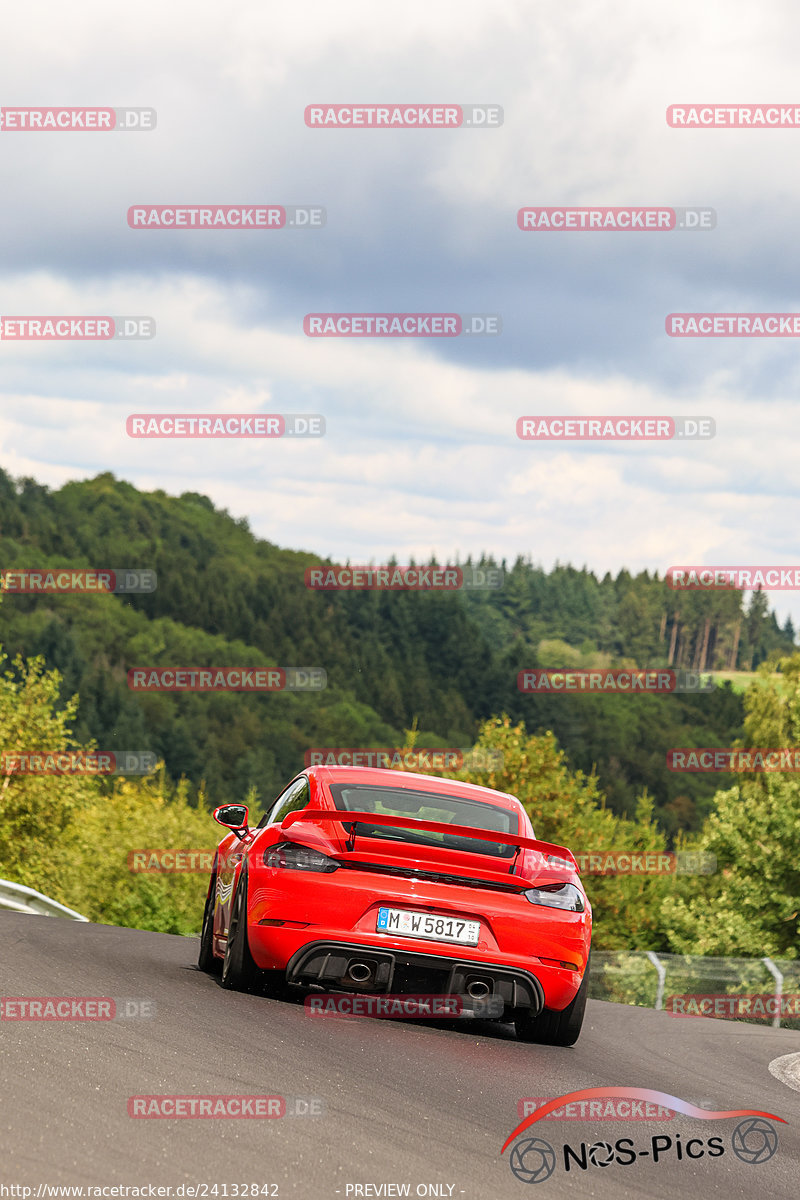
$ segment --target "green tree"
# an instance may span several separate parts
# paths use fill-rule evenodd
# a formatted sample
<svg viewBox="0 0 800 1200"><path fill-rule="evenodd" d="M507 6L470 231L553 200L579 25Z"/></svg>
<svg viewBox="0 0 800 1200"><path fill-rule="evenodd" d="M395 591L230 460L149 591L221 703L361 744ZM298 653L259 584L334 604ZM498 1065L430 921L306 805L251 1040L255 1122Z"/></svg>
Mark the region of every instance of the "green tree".
<svg viewBox="0 0 800 1200"><path fill-rule="evenodd" d="M189 802L187 781L172 786L162 768L154 777L101 779L87 774L48 775L17 773L10 758L30 752L86 752L94 747L77 742L70 727L79 703L75 696L62 703L59 672L45 670L42 658L15 661L11 670L0 648L0 835L0 877L38 889L96 921L185 934L198 931L209 875L198 874L164 875L136 874L129 869L129 853L137 849L213 849L221 833L205 805L202 791L198 807Z"/></svg>
<svg viewBox="0 0 800 1200"><path fill-rule="evenodd" d="M701 893L685 887L683 894L666 901L664 909L665 926L673 949L684 953L759 956L799 957L800 948L800 781L795 773L744 774L736 785L717 794L715 807L694 846L717 856L717 874L708 878ZM745 745L761 749L800 746L800 654L782 662L783 680L773 681L764 668L762 680L751 685L746 695Z"/></svg>
<svg viewBox="0 0 800 1200"><path fill-rule="evenodd" d="M17 658L9 670L7 657L0 648L0 830L0 876L38 888L58 884L58 872L53 863L52 850L97 789L95 780L86 776L52 776L15 773L8 757L38 750L61 751L80 747L71 735L70 724L76 713L78 701L74 696L61 707L59 693L60 677L57 671L47 672L42 657L27 661Z"/></svg>

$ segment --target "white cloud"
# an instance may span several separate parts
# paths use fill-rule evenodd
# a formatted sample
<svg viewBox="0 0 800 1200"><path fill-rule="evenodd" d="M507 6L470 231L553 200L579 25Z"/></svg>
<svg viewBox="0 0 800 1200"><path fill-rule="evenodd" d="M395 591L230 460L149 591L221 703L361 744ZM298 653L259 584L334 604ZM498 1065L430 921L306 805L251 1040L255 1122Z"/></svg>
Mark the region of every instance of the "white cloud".
<svg viewBox="0 0 800 1200"><path fill-rule="evenodd" d="M77 10L41 0L19 10L0 54L4 104L154 104L160 119L154 134L0 134L5 236L0 312L152 314L159 330L152 343L47 345L0 342L0 463L53 485L108 469L142 487L203 491L279 543L360 560L487 551L588 564L600 571L663 567L679 561L792 561L796 552L797 474L793 429L800 377L794 342L677 342L662 335L664 314L693 305L735 309L799 306L795 226L800 183L795 131L678 131L666 127L665 107L683 100L799 102L795 47L799 14L787 0L761 10L719 0L650 10L638 0L547 6L418 0L380 5L364 0L279 6L144 1L109 18L107 0L84 0ZM475 311L475 295L503 314L507 331L493 343L309 340L301 332L302 315L311 309L419 305ZM513 221L521 204L558 203L712 204L720 220L713 235L520 235ZM532 446L514 437L516 416L537 413L712 414L719 430L715 441L680 445ZM324 202L329 223L319 234L136 233L124 224L130 202ZM291 443L132 441L123 430L127 413L149 411L322 411L329 421L326 439ZM323 131L304 128L305 104L339 100L497 102L505 108L505 125L492 131ZM786 595L776 599L783 613L800 605Z"/></svg>

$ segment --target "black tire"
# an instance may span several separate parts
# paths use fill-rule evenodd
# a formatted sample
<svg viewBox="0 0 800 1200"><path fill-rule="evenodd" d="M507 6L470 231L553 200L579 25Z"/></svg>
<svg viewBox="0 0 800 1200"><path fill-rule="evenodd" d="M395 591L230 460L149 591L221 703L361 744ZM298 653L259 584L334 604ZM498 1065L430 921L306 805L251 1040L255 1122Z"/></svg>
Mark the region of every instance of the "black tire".
<svg viewBox="0 0 800 1200"><path fill-rule="evenodd" d="M262 974L252 957L249 946L247 931L247 887L248 881L246 863L243 863L239 884L233 899L225 952L222 966L221 983L223 987L243 991L257 990L262 981Z"/></svg>
<svg viewBox="0 0 800 1200"><path fill-rule="evenodd" d="M213 974L219 974L221 967L221 961L213 953L213 918L216 896L216 870L212 874L204 910L199 952L197 965L200 970Z"/></svg>
<svg viewBox="0 0 800 1200"><path fill-rule="evenodd" d="M573 1000L563 1011L545 1009L536 1017L532 1017L529 1010L524 1010L515 1017L514 1021L517 1037L521 1041L552 1045L570 1046L575 1044L581 1031L588 996L591 959L591 952L580 987Z"/></svg>

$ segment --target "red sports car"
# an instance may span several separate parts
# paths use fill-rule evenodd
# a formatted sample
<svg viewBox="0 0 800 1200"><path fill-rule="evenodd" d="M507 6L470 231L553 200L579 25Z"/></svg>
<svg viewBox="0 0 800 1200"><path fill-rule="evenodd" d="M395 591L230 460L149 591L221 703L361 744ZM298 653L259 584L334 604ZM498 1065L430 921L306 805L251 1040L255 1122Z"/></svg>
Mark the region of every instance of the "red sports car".
<svg viewBox="0 0 800 1200"><path fill-rule="evenodd" d="M255 827L248 827L246 806L228 804L214 811L215 820L230 829L217 848L204 912L199 967L210 972L221 967L223 986L245 990L256 988L278 996L285 987L365 994L455 995L467 1002L493 1000L493 1012L513 1021L522 1040L571 1046L580 1034L588 987L592 913L569 849L537 840L527 814L517 798L483 787L440 778L385 769L313 766L296 776Z"/></svg>

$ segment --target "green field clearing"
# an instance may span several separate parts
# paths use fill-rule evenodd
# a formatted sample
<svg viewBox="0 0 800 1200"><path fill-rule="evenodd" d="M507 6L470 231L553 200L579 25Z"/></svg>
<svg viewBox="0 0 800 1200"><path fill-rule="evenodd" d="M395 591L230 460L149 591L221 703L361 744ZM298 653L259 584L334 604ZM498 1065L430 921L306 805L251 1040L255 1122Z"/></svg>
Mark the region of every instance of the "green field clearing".
<svg viewBox="0 0 800 1200"><path fill-rule="evenodd" d="M722 670L712 672L714 681L719 684L729 681L736 692L744 692L751 684L757 683L764 687L769 683L775 683L781 691L788 690L787 682L780 673L774 672L767 675L763 675L756 672Z"/></svg>

